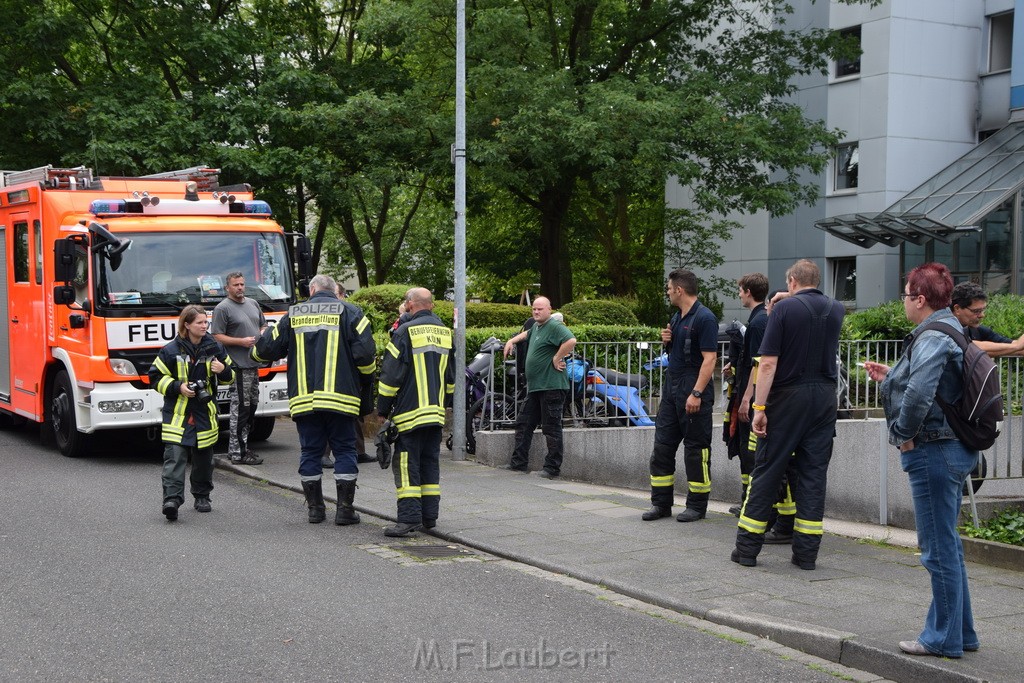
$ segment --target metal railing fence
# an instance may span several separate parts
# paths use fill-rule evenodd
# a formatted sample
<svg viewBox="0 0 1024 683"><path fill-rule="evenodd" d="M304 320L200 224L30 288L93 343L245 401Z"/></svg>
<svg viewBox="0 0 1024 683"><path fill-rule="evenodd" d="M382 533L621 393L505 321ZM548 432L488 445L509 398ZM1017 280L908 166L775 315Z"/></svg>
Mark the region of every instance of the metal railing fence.
<svg viewBox="0 0 1024 683"><path fill-rule="evenodd" d="M566 368L571 380L563 416L563 425L569 427L592 427L652 425L658 409L666 368L662 362L663 350L660 340L633 342L579 342ZM879 384L870 380L860 363L869 360L892 365L900 358L902 340L841 340L839 349L840 389L845 381L847 402L840 398L840 418L882 417ZM477 375L489 398L467 403L467 409L478 408L468 419L474 430L512 429L526 394L524 378L518 373L515 359L503 360L500 350L495 352L490 366ZM987 478L1024 478L1024 455L1014 446L1013 421L1007 419L1002 437L986 454ZM1024 358L1006 357L998 360L1007 417L1020 416L1024 410ZM724 409L722 374L729 342L721 342L714 378L717 412ZM629 398L627 402L611 399L612 393Z"/></svg>

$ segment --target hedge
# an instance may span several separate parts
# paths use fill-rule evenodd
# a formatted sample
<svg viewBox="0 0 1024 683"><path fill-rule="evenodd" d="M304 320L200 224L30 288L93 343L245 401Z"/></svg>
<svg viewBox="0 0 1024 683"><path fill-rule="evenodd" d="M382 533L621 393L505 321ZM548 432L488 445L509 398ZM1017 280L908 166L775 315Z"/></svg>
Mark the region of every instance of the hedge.
<svg viewBox="0 0 1024 683"><path fill-rule="evenodd" d="M903 339L915 326L906 317L901 300L897 300L866 309L848 313L844 320L841 338L851 340L860 340ZM1018 338L1024 330L1024 301L1020 296L1008 294L989 295L987 309L982 324L1012 339Z"/></svg>
<svg viewBox="0 0 1024 683"><path fill-rule="evenodd" d="M618 302L605 300L584 300L571 302L560 308L561 312L573 320L583 324L637 326L638 322L636 315L626 306Z"/></svg>

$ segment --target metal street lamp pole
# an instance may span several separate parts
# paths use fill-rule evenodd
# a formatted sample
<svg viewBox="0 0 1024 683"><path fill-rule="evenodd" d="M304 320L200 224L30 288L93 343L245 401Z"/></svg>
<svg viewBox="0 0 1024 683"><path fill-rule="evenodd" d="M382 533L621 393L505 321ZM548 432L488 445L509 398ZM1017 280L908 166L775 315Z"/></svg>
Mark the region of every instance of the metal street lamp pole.
<svg viewBox="0 0 1024 683"><path fill-rule="evenodd" d="M456 43L456 111L455 142L451 151L455 168L455 249L454 268L455 290L454 314L455 348L455 390L453 399L453 456L455 460L464 460L466 456L466 396L464 388L465 379L466 279L465 242L466 170L465 71L465 0L457 0Z"/></svg>

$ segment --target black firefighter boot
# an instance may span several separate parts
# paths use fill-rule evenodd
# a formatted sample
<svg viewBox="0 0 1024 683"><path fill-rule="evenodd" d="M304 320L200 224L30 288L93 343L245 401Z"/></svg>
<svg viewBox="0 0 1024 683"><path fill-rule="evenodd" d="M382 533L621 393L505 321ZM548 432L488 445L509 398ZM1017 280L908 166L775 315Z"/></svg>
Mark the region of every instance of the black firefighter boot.
<svg viewBox="0 0 1024 683"><path fill-rule="evenodd" d="M335 522L336 525L352 525L360 522L360 516L354 511L354 498L356 486L356 480L336 480L337 490L337 506Z"/></svg>
<svg viewBox="0 0 1024 683"><path fill-rule="evenodd" d="M314 524L320 523L324 521L326 517L326 511L322 488L321 480L303 481L302 486L305 495L308 508L308 519L309 523Z"/></svg>

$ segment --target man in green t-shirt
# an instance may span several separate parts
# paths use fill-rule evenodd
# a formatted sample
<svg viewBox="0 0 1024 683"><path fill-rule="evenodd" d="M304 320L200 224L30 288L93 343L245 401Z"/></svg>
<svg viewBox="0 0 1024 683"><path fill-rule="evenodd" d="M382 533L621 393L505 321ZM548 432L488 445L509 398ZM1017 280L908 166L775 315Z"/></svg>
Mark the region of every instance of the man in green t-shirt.
<svg viewBox="0 0 1024 683"><path fill-rule="evenodd" d="M529 342L525 366L527 390L527 399L521 408L516 424L516 444L508 469L523 472L527 471L529 455L534 431L539 424L546 438L548 451L540 476L549 479L559 476L563 456L562 419L563 408L569 387L565 359L574 350L576 339L560 320L553 318L550 302L546 297L537 297L532 306L533 326L511 338L504 347L504 354L507 358L523 339Z"/></svg>

